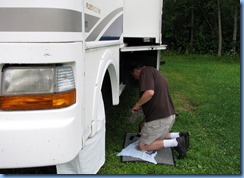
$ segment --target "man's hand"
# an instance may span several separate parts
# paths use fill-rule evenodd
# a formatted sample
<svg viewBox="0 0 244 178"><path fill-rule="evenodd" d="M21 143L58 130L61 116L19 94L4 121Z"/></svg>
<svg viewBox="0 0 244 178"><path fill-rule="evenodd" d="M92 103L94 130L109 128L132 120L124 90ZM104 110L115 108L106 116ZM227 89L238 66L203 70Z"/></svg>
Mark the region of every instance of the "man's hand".
<svg viewBox="0 0 244 178"><path fill-rule="evenodd" d="M140 110L140 106L136 103L133 107L131 111L133 112L131 113L134 113Z"/></svg>

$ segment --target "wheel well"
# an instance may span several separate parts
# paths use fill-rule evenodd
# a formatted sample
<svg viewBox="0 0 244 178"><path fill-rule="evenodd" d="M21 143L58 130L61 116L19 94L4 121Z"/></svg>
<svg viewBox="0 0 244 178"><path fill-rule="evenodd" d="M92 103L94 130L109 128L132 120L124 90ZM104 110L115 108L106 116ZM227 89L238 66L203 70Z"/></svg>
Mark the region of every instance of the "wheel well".
<svg viewBox="0 0 244 178"><path fill-rule="evenodd" d="M111 82L108 70L107 70L104 77L102 85L102 94L105 107L105 108L109 106L112 106L112 93Z"/></svg>

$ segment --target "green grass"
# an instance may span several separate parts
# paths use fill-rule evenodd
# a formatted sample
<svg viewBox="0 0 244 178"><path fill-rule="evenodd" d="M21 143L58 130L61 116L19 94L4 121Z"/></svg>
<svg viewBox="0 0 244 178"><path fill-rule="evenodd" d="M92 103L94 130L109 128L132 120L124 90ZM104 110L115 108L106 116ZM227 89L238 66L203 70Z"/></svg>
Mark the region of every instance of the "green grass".
<svg viewBox="0 0 244 178"><path fill-rule="evenodd" d="M107 134L106 135L106 163L97 174L164 174L168 175L183 174L198 174L211 175L215 174L224 175L235 175L241 173L241 160L240 156L241 148L240 140L241 136L240 107L240 61L226 58L217 58L213 56L196 56L192 55L188 56L166 55L162 55L162 59L166 61L166 64L161 66L161 71L168 81L171 93L176 109L178 116L172 131L190 131L190 147L187 156L184 160L176 160L176 167L168 165L156 165L149 163L122 163L120 158L115 155L122 150L124 140L125 132L137 132L139 123L142 118L138 119L135 123L131 123L128 119L131 115L130 109L138 98L138 93L137 89L131 88L127 88L121 96L120 105L112 107L106 109L107 116L106 123ZM21 169L0 171L6 174L50 174L55 173L55 167L49 167L45 168L41 168Z"/></svg>
<svg viewBox="0 0 244 178"><path fill-rule="evenodd" d="M124 140L125 132L137 132L140 118L136 123L129 122L127 118L131 116L130 109L139 96L136 89L127 88L122 95L120 105L107 110L108 114L107 121L107 136L106 144L107 148L106 157L106 162L98 174L167 174L171 175L176 174L206 174L210 175L217 174L232 175L241 173L240 140L240 63L235 61L227 62L228 60L219 59L212 56L162 56L167 63L161 67L161 71L168 81L173 100L174 101L178 116L172 131L190 131L190 148L186 159L182 160L176 160L176 168L169 165L155 165L148 163L122 163L120 158L115 155L122 149Z"/></svg>

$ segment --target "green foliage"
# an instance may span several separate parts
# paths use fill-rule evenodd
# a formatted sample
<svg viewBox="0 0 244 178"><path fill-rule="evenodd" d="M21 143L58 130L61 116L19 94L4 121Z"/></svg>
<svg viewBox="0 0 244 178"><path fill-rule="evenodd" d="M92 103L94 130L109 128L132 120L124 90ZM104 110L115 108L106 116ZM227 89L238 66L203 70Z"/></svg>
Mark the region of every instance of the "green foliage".
<svg viewBox="0 0 244 178"><path fill-rule="evenodd" d="M201 0L179 0L181 1L164 0L163 15L163 19L162 23L163 29L163 43L168 44L168 50L177 52L181 54L196 54L206 54L204 53L213 54L217 54L218 48L218 31L217 4L217 0L207 0L209 1ZM240 2L231 0L227 0L223 1L220 1L221 5L221 10L223 41L223 53L233 53L232 49L234 44L233 43L234 17L234 13L235 5L238 4L238 14L237 49L237 54L240 53ZM194 10L194 23L192 27L192 7ZM191 28L193 28L193 42L191 45Z"/></svg>

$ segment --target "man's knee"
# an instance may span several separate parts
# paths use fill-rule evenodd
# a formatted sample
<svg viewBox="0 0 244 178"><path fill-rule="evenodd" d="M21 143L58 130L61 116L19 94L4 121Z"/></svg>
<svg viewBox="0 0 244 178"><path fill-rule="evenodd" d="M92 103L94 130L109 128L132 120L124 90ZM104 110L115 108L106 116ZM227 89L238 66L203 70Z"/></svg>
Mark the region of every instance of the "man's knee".
<svg viewBox="0 0 244 178"><path fill-rule="evenodd" d="M139 149L142 151L147 151L147 146L149 145L147 145L142 142L140 142L139 145Z"/></svg>

